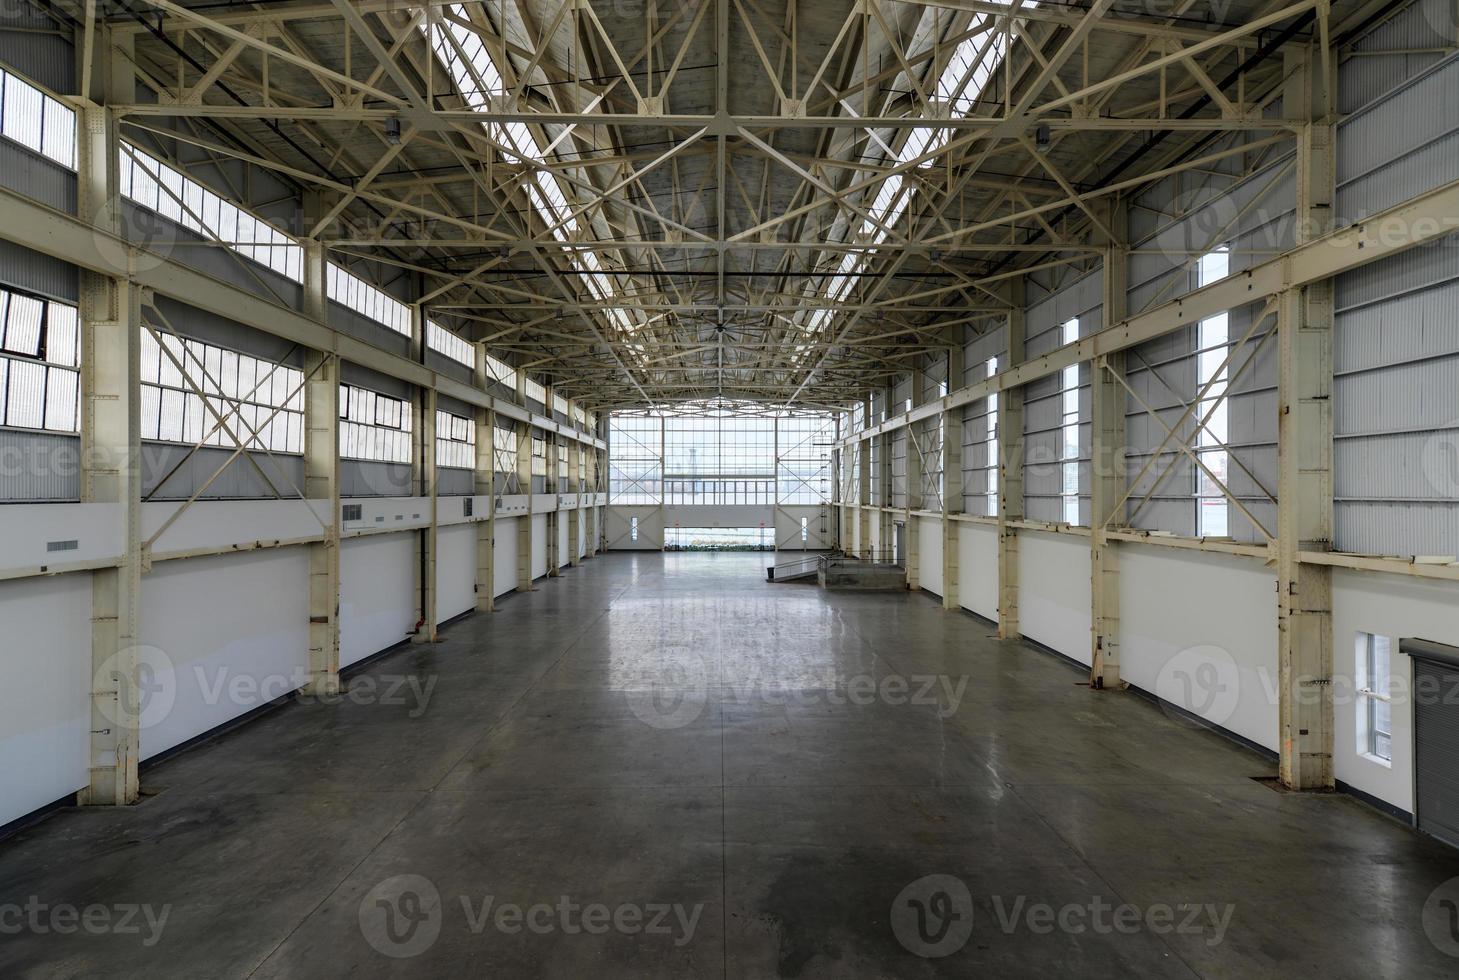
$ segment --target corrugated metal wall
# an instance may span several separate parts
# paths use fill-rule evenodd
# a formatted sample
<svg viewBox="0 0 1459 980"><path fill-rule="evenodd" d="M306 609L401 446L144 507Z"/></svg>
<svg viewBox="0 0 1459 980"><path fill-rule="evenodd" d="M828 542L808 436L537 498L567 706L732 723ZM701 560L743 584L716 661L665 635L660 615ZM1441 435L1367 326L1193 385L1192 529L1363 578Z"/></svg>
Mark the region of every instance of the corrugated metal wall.
<svg viewBox="0 0 1459 980"><path fill-rule="evenodd" d="M1198 285L1196 265L1201 255L1223 244L1229 247L1229 270L1233 274L1294 246L1295 160L1288 144L1225 159L1205 171L1172 176L1143 190L1131 201L1128 307L1133 314L1188 293ZM1177 447L1195 428L1195 419L1187 419L1162 451L1167 426L1175 426L1200 389L1195 352L1199 335L1193 324L1128 351L1126 359L1127 380L1140 398L1127 397L1126 460L1133 487L1126 517L1132 526L1193 536L1198 533L1195 496L1197 468ZM1259 346L1263 334L1275 324L1270 317L1230 363L1228 404L1229 489L1266 530L1275 533L1276 507L1266 493L1276 491L1276 348L1274 336ZM1228 506L1230 537L1243 542L1265 542L1265 535L1234 506ZM1230 311L1227 333L1234 345L1246 334L1259 307L1245 307ZM1248 134L1232 134L1210 147L1237 146L1256 138ZM1269 113L1281 112L1279 101L1268 108ZM1141 399L1156 412L1153 416L1139 403Z"/></svg>
<svg viewBox="0 0 1459 980"><path fill-rule="evenodd" d="M1383 554L1459 554L1459 236L1345 274L1337 280L1334 350L1334 430L1335 545L1339 550ZM1346 224L1459 178L1459 59L1429 53L1353 57L1340 67L1341 104L1353 113L1338 129L1338 219ZM1358 49L1387 51L1453 44L1438 29L1455 25L1450 0L1422 0L1361 41Z"/></svg>
<svg viewBox="0 0 1459 980"><path fill-rule="evenodd" d="M0 429L0 502L62 502L80 500L80 437L53 433Z"/></svg>

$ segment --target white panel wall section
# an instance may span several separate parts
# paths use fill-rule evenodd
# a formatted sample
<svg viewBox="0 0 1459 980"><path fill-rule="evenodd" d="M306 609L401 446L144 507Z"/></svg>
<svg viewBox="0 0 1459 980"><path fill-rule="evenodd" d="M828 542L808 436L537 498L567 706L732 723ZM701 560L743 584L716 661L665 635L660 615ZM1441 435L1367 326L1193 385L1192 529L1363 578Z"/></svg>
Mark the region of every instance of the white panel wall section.
<svg viewBox="0 0 1459 980"><path fill-rule="evenodd" d="M651 505L637 506L618 506L604 508L604 529L607 550L643 550L660 551L664 545L664 513L661 507ZM637 521L637 537L635 541L633 530L635 517Z"/></svg>
<svg viewBox="0 0 1459 980"><path fill-rule="evenodd" d="M560 567L566 567L569 562L569 549L570 545L568 513L559 511L557 526L558 545L556 552Z"/></svg>
<svg viewBox="0 0 1459 980"><path fill-rule="evenodd" d="M834 547L835 530L829 506L813 505L783 505L775 508L774 515L775 547L779 550L826 550ZM801 522L803 518L806 522L807 541L801 542Z"/></svg>
<svg viewBox="0 0 1459 980"><path fill-rule="evenodd" d="M988 525L961 523L958 530L960 603L965 608L996 623L998 616L998 537L996 528Z"/></svg>
<svg viewBox="0 0 1459 980"><path fill-rule="evenodd" d="M413 627L415 614L413 562L414 544L411 533L398 533L345 539L341 544L340 567L340 601L341 667L348 666L405 640Z"/></svg>
<svg viewBox="0 0 1459 980"><path fill-rule="evenodd" d="M1413 699L1421 693L1414 691L1411 658L1397 652L1399 638L1420 638L1451 644L1459 643L1459 608L1451 585L1421 582L1405 577L1367 574L1335 569L1333 585L1334 681L1334 773L1338 780L1411 813L1413 809ZM1392 638L1390 691L1393 697L1391 716L1391 767L1364 756L1358 745L1358 716L1360 709L1354 687L1357 664L1356 635L1359 631ZM1453 695L1446 691L1440 697Z"/></svg>
<svg viewBox="0 0 1459 980"><path fill-rule="evenodd" d="M1122 547L1120 556L1121 676L1130 683L1200 717L1275 752L1278 747L1276 595L1274 575L1260 560L1152 547Z"/></svg>
<svg viewBox="0 0 1459 980"><path fill-rule="evenodd" d="M943 564L943 555L944 545L940 518L921 518L919 530L920 582L922 588L940 597L944 595Z"/></svg>
<svg viewBox="0 0 1459 980"><path fill-rule="evenodd" d="M4 691L0 727L0 826L71 794L86 785L90 726L91 655L90 651L91 577L87 573L0 582L0 626L7 639L0 647L0 691Z"/></svg>
<svg viewBox="0 0 1459 980"><path fill-rule="evenodd" d="M142 662L157 684L142 710L141 757L145 760L297 689L308 676L308 553L300 547L161 563L144 577L140 605Z"/></svg>
<svg viewBox="0 0 1459 980"><path fill-rule="evenodd" d="M476 565L476 526L470 523L438 528L437 580L438 586L437 621L441 622L473 610L476 603L475 585Z"/></svg>
<svg viewBox="0 0 1459 980"><path fill-rule="evenodd" d="M506 519L498 518L495 523L495 530L493 560L493 574L494 598L515 591L517 584L517 540L519 519Z"/></svg>
<svg viewBox="0 0 1459 980"><path fill-rule="evenodd" d="M1334 538L1339 550L1381 554L1459 554L1459 373L1459 237L1451 236L1430 247L1415 249L1340 277L1337 282L1334 351ZM1459 178L1459 101L1452 96L1459 84L1459 59L1450 57L1380 93L1374 90L1397 80L1378 69L1344 67L1345 98L1363 103L1339 128L1338 214L1348 222ZM1453 21L1434 4L1420 3L1385 26L1380 35L1412 39L1431 35L1435 25Z"/></svg>
<svg viewBox="0 0 1459 980"><path fill-rule="evenodd" d="M532 545L530 559L531 576L534 580L546 575L548 570L547 551L547 519L545 514L536 514L530 517L531 523Z"/></svg>
<svg viewBox="0 0 1459 980"><path fill-rule="evenodd" d="M1091 582L1088 538L1076 535L1019 531L1019 597L1020 629L1024 635L1080 663L1090 663L1091 609Z"/></svg>

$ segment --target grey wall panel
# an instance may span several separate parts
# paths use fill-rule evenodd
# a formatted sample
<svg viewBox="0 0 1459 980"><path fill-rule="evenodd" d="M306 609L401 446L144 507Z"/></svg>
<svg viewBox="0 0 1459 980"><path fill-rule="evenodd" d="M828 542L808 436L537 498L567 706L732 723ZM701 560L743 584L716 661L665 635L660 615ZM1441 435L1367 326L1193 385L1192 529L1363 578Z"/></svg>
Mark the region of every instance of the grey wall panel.
<svg viewBox="0 0 1459 980"><path fill-rule="evenodd" d="M80 441L78 437L49 433L15 430L0 430L0 502L79 501Z"/></svg>
<svg viewBox="0 0 1459 980"><path fill-rule="evenodd" d="M437 406L439 410L449 412L468 419L475 419L477 411L475 407L443 394L437 394Z"/></svg>
<svg viewBox="0 0 1459 980"><path fill-rule="evenodd" d="M288 341L177 301L169 297L158 295L155 303L169 323L180 335L271 361L302 369L305 354ZM157 326L166 331L160 322Z"/></svg>
<svg viewBox="0 0 1459 980"><path fill-rule="evenodd" d="M444 375L469 384L474 382L474 372L472 368L444 355L434 350L428 349L426 353L426 365L432 370Z"/></svg>
<svg viewBox="0 0 1459 980"><path fill-rule="evenodd" d="M402 356L409 356L411 343L410 338L372 319L331 300L328 304L327 320L330 326L342 332Z"/></svg>
<svg viewBox="0 0 1459 980"><path fill-rule="evenodd" d="M72 303L79 302L79 273L75 266L43 254L26 249L12 242L0 238L0 284Z"/></svg>
<svg viewBox="0 0 1459 980"><path fill-rule="evenodd" d="M344 360L341 364L341 382L365 388L400 399L408 399L412 397L415 390L414 386L403 380L382 374Z"/></svg>
<svg viewBox="0 0 1459 980"><path fill-rule="evenodd" d="M475 493L475 473L471 470L444 467L437 470L437 477L438 495L469 495Z"/></svg>
<svg viewBox="0 0 1459 980"><path fill-rule="evenodd" d="M233 451L216 447L204 447L189 455L191 447L174 444L147 442L142 447L143 494L157 500L185 500L201 489L200 499L272 499L274 495L254 468L242 456L228 461ZM251 453L252 457L264 474L283 497L296 496L294 488L303 488L303 457L277 454ZM225 467L205 490L201 490L220 468Z"/></svg>
<svg viewBox="0 0 1459 980"><path fill-rule="evenodd" d="M225 282L292 309L299 309L302 299L302 285L224 246L218 245L147 208L126 201L123 210L124 234L128 241Z"/></svg>
<svg viewBox="0 0 1459 980"><path fill-rule="evenodd" d="M1455 153L1459 132L1459 100L1452 97L1459 85L1459 58L1452 57L1401 83L1370 102L1340 124L1338 132L1338 175L1337 216L1346 224L1459 178L1459 157Z"/></svg>
<svg viewBox="0 0 1459 980"><path fill-rule="evenodd" d="M0 185L65 213L74 214L76 210L77 192L77 177L69 169L8 139L0 138Z"/></svg>
<svg viewBox="0 0 1459 980"><path fill-rule="evenodd" d="M75 75L76 57L72 43L58 33L56 22L43 11L44 4L8 3L0 5L0 62L26 77L58 93L75 92Z"/></svg>
<svg viewBox="0 0 1459 980"><path fill-rule="evenodd" d="M407 496L412 494L411 468L409 464L387 463L357 460L340 460L341 496L350 497Z"/></svg>
<svg viewBox="0 0 1459 980"><path fill-rule="evenodd" d="M1134 245L1129 260L1128 309L1134 314L1183 295L1196 287L1195 263L1200 254L1224 243L1231 246L1230 268L1233 273L1264 260L1272 254L1291 247L1294 240L1293 217L1295 190L1292 153L1286 151L1274 155L1248 177L1239 175L1244 159L1237 155L1212 165L1213 173L1179 174L1156 183L1136 198L1130 214L1130 237ZM1247 136L1237 133L1222 142L1234 146Z"/></svg>

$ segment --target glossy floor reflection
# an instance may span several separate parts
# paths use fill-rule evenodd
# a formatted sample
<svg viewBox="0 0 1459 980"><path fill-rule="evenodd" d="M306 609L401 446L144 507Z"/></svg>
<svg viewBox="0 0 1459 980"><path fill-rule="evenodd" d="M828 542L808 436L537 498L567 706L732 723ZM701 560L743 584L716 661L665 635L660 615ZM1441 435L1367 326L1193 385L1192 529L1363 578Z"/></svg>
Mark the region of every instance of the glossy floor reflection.
<svg viewBox="0 0 1459 980"><path fill-rule="evenodd" d="M890 977L949 976L1454 977L1459 968L1441 918L1423 918L1424 902L1459 871L1459 856L1343 796L1284 796L1252 780L1273 770L1267 760L1205 731L1193 730L1137 696L1091 692L1070 664L1020 643L996 641L989 625L918 595L830 595L811 585L765 583L765 555L624 554L596 558L487 614L449 624L435 648L401 648L352 679L358 689L408 681L431 696L289 705L143 773L153 797L122 812L65 810L0 845L0 976L293 977ZM93 930L54 913L96 907Z"/></svg>

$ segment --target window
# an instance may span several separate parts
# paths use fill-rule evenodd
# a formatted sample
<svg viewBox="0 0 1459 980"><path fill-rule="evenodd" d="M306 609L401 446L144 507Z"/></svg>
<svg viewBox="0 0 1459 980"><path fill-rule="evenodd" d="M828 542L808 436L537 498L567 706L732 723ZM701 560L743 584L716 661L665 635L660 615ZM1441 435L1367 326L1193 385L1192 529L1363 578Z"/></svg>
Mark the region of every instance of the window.
<svg viewBox="0 0 1459 980"><path fill-rule="evenodd" d="M515 478L518 470L518 435L514 429L504 428L498 425L493 428L493 443L494 471L508 478Z"/></svg>
<svg viewBox="0 0 1459 980"><path fill-rule="evenodd" d="M430 348L455 361L471 368L475 368L475 346L457 334L446 329L433 321L427 320L427 343Z"/></svg>
<svg viewBox="0 0 1459 980"><path fill-rule="evenodd" d="M630 537L635 543L638 539L639 523L639 519L636 515L631 518Z"/></svg>
<svg viewBox="0 0 1459 980"><path fill-rule="evenodd" d="M999 500L998 489L999 483L998 394L995 390L988 395L986 419L986 481L985 486L987 506L986 514L991 517L998 513ZM985 367L985 376L992 379L997 373L997 357L987 359Z"/></svg>
<svg viewBox="0 0 1459 980"><path fill-rule="evenodd" d="M79 431L79 324L76 307L15 292L0 290L0 423L7 427L69 432Z"/></svg>
<svg viewBox="0 0 1459 980"><path fill-rule="evenodd" d="M664 492L663 471L663 419L656 415L616 413L609 417L609 502L616 504L660 504Z"/></svg>
<svg viewBox="0 0 1459 980"><path fill-rule="evenodd" d="M975 16L970 28L976 33L962 41L942 66L935 87L935 100L944 104L954 117L967 117L975 111L978 100L1005 56L1007 36L990 13ZM850 221L847 232L858 232L861 239L876 245L884 242L904 215L917 189L917 182L909 179L913 171L888 175L863 201L867 218ZM848 251L838 259L833 252L824 262L826 274L810 286L808 301L822 296L833 304L843 302L853 294L858 275L866 269L875 254L874 250ZM932 170L933 160L914 163L948 145L950 131L927 128L910 130L900 149L894 152L883 142L887 162L896 165L915 165L917 169ZM808 311L802 324L807 341L825 329L835 314L833 309L822 306ZM795 356L797 362L813 348L807 343L798 345ZM1037 0L1024 0L1023 9L1038 6Z"/></svg>
<svg viewBox="0 0 1459 980"><path fill-rule="evenodd" d="M1062 404L1061 443L1062 472L1061 493L1063 503L1062 518L1065 523L1076 525L1080 523L1079 430L1080 426L1079 411L1080 392L1079 385L1079 364L1075 363L1063 369L1061 377ZM1079 321L1077 317L1065 322L1062 327L1062 341L1064 345L1075 343L1079 337Z"/></svg>
<svg viewBox="0 0 1459 980"><path fill-rule="evenodd" d="M524 382L524 391L525 397L529 400L534 401L545 409L546 408L547 396L546 389L544 385L530 378L526 378Z"/></svg>
<svg viewBox="0 0 1459 980"><path fill-rule="evenodd" d="M3 86L3 107L0 111L0 133L72 170L76 168L76 123L74 111L9 71L0 71L0 82Z"/></svg>
<svg viewBox="0 0 1459 980"><path fill-rule="evenodd" d="M776 470L777 488L780 504L820 504L829 501L831 492L831 467L830 452L835 440L835 419L833 415L808 414L783 417L776 421L779 453Z"/></svg>
<svg viewBox="0 0 1459 980"><path fill-rule="evenodd" d="M1224 485L1228 480L1228 405L1226 401L1228 371L1225 362L1228 354L1229 334L1229 315L1224 312L1201 321L1197 329L1197 392L1211 386L1198 404L1196 420L1207 419L1197 434L1197 456L1205 468L1196 467L1197 535L1204 537L1224 537L1229 535L1229 502L1217 482L1206 474L1207 469ZM1198 286L1205 286L1226 277L1229 272L1229 251L1225 245L1200 258L1198 265Z"/></svg>
<svg viewBox="0 0 1459 980"><path fill-rule="evenodd" d="M327 294L329 299L355 312L374 320L404 336L410 336L412 331L410 307L336 264L329 263L326 279Z"/></svg>
<svg viewBox="0 0 1459 980"><path fill-rule="evenodd" d="M236 437L246 448L298 454L303 452L303 374L301 370L201 342L164 334L160 338L143 328L140 339L141 433L142 439L233 448Z"/></svg>
<svg viewBox="0 0 1459 980"><path fill-rule="evenodd" d="M436 414L436 437L437 467L462 469L475 469L475 424L473 420L447 412L438 410Z"/></svg>
<svg viewBox="0 0 1459 980"><path fill-rule="evenodd" d="M514 396L517 389L517 370L505 362L489 354L486 357L486 374L489 379L504 385L512 391Z"/></svg>
<svg viewBox="0 0 1459 980"><path fill-rule="evenodd" d="M412 413L405 401L351 385L340 385L340 457L368 461L404 463L411 462Z"/></svg>
<svg viewBox="0 0 1459 980"><path fill-rule="evenodd" d="M545 438L534 431L530 439L530 453L531 475L545 477L547 473L547 443Z"/></svg>
<svg viewBox="0 0 1459 980"><path fill-rule="evenodd" d="M123 143L119 151L119 180L122 195L205 238L222 242L234 251L295 281L303 281L303 249L289 236L248 212L237 207L179 170L134 146Z"/></svg>
<svg viewBox="0 0 1459 980"><path fill-rule="evenodd" d="M479 34L468 26L471 18L466 4L445 5L439 29L433 30L428 21L423 21L419 29L428 35L432 47L467 106L487 109L493 100L511 88ZM524 165L519 185L537 220L561 243L568 244L578 233L578 220L555 176L543 167L554 147L540 144L537 137L523 122L483 123L483 129L514 166ZM580 278L592 299L607 304L616 294L615 282L596 253L588 250L567 250L566 260L585 274ZM631 335L639 330L639 324L623 307L606 305L601 314L616 330ZM641 354L645 350L640 346L630 344L630 349Z"/></svg>
<svg viewBox="0 0 1459 980"><path fill-rule="evenodd" d="M1391 675L1391 641L1388 637L1358 632L1356 646L1356 681L1358 717L1358 752L1384 764L1391 764L1392 756L1390 679Z"/></svg>

